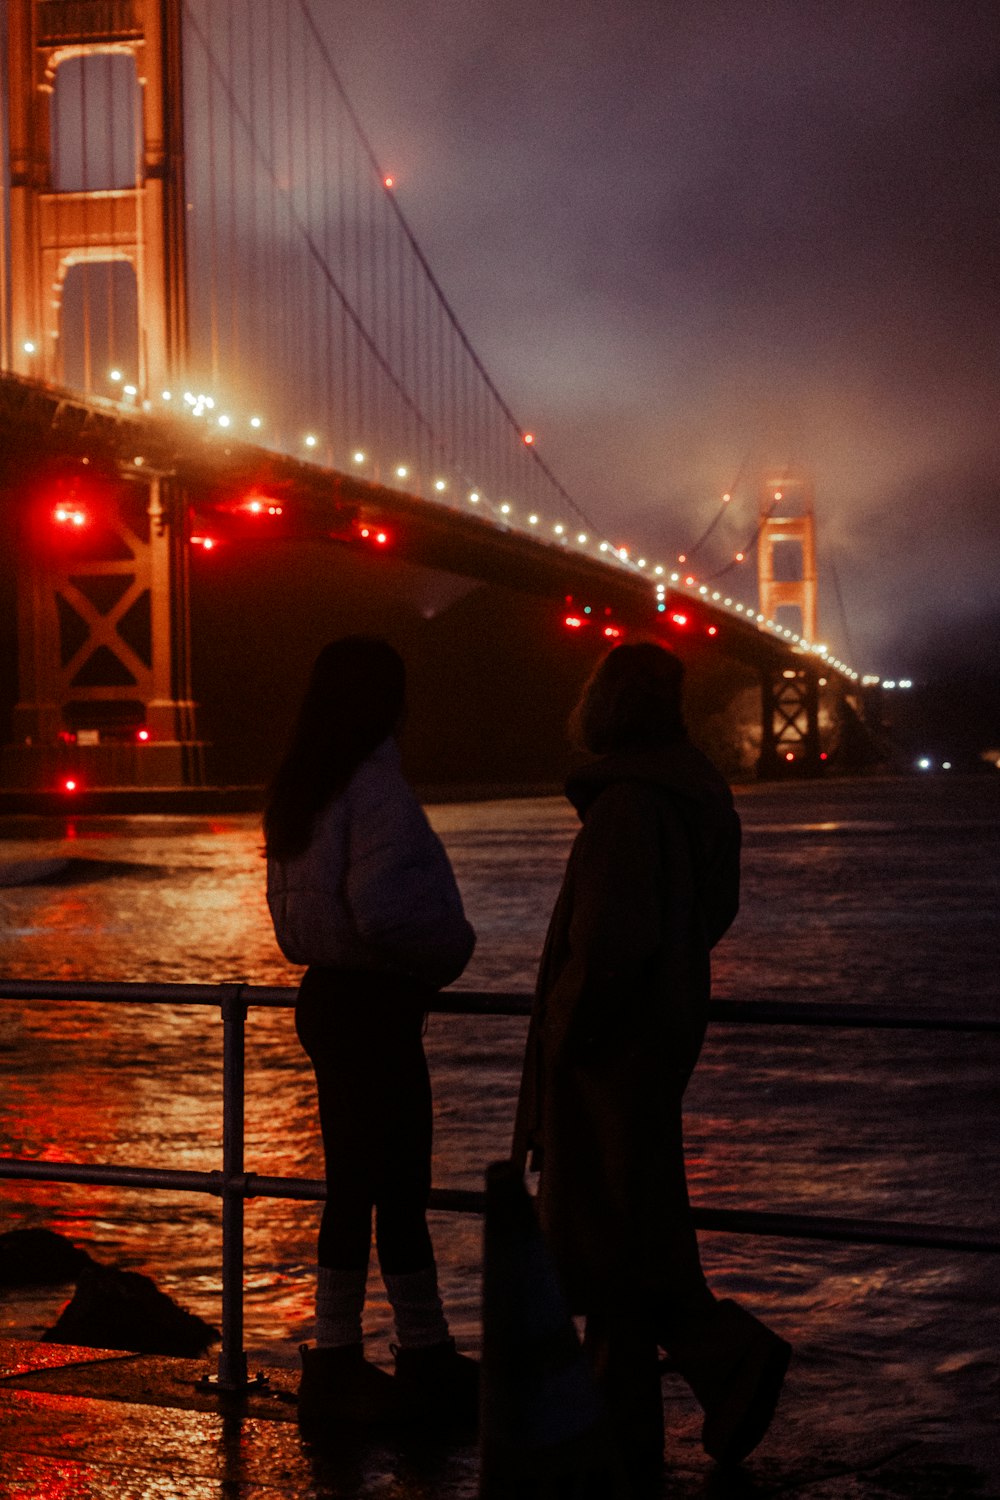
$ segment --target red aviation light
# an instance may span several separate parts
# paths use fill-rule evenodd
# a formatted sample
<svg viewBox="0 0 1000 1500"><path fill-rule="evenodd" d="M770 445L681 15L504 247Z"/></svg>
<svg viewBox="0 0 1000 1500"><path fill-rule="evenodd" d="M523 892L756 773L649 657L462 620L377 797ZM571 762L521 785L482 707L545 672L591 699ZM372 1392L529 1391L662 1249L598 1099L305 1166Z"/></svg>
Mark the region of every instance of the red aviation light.
<svg viewBox="0 0 1000 1500"><path fill-rule="evenodd" d="M53 520L58 526L73 528L81 528L88 524L90 517L82 506L72 503L61 503L54 508L52 515Z"/></svg>
<svg viewBox="0 0 1000 1500"><path fill-rule="evenodd" d="M688 621L688 617L681 613L673 613L670 617L672 622L679 627L683 627L687 625Z"/></svg>
<svg viewBox="0 0 1000 1500"><path fill-rule="evenodd" d="M136 731L135 737L138 742L145 743L150 740L150 731L144 727Z"/></svg>
<svg viewBox="0 0 1000 1500"><path fill-rule="evenodd" d="M789 751L785 753L785 760L790 763L795 761L795 756L793 752Z"/></svg>
<svg viewBox="0 0 1000 1500"><path fill-rule="evenodd" d="M254 494L243 503L241 509L254 517L263 516L277 517L282 515L282 506L271 497Z"/></svg>
<svg viewBox="0 0 1000 1500"><path fill-rule="evenodd" d="M584 619L576 615L567 615L564 620L565 625L572 629L581 629L585 623Z"/></svg>
<svg viewBox="0 0 1000 1500"><path fill-rule="evenodd" d="M603 634L606 638L613 639L619 639L622 633L620 629L615 626L609 625L604 628Z"/></svg>
<svg viewBox="0 0 1000 1500"><path fill-rule="evenodd" d="M214 549L217 545L216 540L209 536L193 535L190 539L191 545L200 547L206 552Z"/></svg>
<svg viewBox="0 0 1000 1500"><path fill-rule="evenodd" d="M65 777L61 783L61 790L68 794L72 794L79 790L79 782L73 777Z"/></svg>
<svg viewBox="0 0 1000 1500"><path fill-rule="evenodd" d="M707 634L712 637L716 636L718 633L717 627L713 626L708 626Z"/></svg>
<svg viewBox="0 0 1000 1500"><path fill-rule="evenodd" d="M384 528L375 523L366 523L359 526L358 535L364 540L369 541L378 546L387 546L390 541L390 533Z"/></svg>

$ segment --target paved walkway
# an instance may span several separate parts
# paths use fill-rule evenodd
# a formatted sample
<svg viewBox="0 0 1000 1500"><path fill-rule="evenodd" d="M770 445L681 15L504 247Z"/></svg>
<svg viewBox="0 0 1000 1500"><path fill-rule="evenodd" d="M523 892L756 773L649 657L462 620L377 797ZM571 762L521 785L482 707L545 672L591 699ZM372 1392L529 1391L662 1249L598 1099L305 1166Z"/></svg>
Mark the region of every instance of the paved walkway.
<svg viewBox="0 0 1000 1500"><path fill-rule="evenodd" d="M0 1339L0 1497L9 1500L279 1500L474 1500L478 1493L478 1460L475 1448L412 1443L404 1447L357 1446L332 1457L312 1458L299 1441L295 1418L296 1375L286 1370L269 1371L266 1387L235 1400L198 1384L214 1371L214 1362L178 1360ZM724 1474L700 1453L697 1414L682 1392L666 1393L670 1447L663 1495L678 1500L749 1500L769 1496L833 1500L1000 1500L1000 1450L995 1427L978 1422L943 1443L894 1441L890 1434L880 1446L813 1434L807 1447L794 1424L794 1376L786 1407L756 1456L742 1469Z"/></svg>

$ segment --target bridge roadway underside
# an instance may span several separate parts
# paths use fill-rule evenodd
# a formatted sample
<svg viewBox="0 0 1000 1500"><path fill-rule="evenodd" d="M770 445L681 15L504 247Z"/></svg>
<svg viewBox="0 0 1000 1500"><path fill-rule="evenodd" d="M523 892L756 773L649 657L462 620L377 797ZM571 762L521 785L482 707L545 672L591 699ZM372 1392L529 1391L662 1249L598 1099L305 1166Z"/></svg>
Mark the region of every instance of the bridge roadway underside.
<svg viewBox="0 0 1000 1500"><path fill-rule="evenodd" d="M0 378L0 515L4 562L0 567L0 646L5 664L0 700L0 741L8 742L16 679L16 579L32 507L44 506L47 475L62 465L82 462L130 487L157 473L177 481L171 525L214 534L216 547L190 547L192 687L209 784L254 784L266 780L288 729L311 659L323 641L353 630L380 634L399 647L409 666L411 709L405 744L409 772L424 786L549 786L560 781L567 761L566 717L590 668L616 639L656 638L676 649L688 665L688 714L692 730L729 775L752 774L761 740L761 681L804 661L745 622L686 595L667 598L668 610L658 613L650 578L498 526L480 516L231 441L184 422L150 417L5 376ZM242 504L250 494L279 501L281 518L251 519ZM361 534L382 526L390 539L382 547ZM585 625L567 626L570 613Z"/></svg>

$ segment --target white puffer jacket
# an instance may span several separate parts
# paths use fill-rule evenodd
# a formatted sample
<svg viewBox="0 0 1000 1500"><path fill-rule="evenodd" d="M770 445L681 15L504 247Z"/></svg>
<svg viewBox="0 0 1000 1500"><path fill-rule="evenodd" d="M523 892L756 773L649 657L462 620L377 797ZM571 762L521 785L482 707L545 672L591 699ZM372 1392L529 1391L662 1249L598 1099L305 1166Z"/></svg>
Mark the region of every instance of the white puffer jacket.
<svg viewBox="0 0 1000 1500"><path fill-rule="evenodd" d="M438 988L459 977L474 950L475 935L464 915L461 898L445 851L403 775L397 744L390 737L360 765L345 790L321 813L308 848L302 856L268 860L267 898L280 950L292 963L407 975Z"/></svg>

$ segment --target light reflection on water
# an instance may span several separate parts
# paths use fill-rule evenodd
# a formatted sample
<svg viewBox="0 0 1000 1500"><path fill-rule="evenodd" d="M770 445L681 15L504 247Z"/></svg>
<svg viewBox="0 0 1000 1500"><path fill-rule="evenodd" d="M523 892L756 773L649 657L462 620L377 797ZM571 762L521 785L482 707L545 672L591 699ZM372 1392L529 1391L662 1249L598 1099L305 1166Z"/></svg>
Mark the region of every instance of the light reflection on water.
<svg viewBox="0 0 1000 1500"><path fill-rule="evenodd" d="M756 787L738 793L745 829L744 908L716 955L716 994L745 999L803 999L998 1014L997 938L1000 784L986 779ZM713 1028L688 1099L687 1133L693 1198L714 1205L975 1225L997 1224L994 1190L1000 1158L995 1039L915 1033L717 1027ZM5 976L294 984L297 975L274 946L264 898L259 831L253 818L148 818L3 822L0 879L19 860L67 861L53 884L0 886ZM998 1306L988 1258L706 1234L704 1256L715 1289L743 1296L797 1343L802 1390L823 1410L836 1387L839 1416L828 1436L876 1408L901 1412L928 1431L955 1402L971 1408L997 1380L997 1358L982 1330ZM220 1165L221 1024L214 1013L177 1007L0 1003L0 1136L5 1154L207 1169ZM451 853L480 944L464 983L475 989L528 989L576 820L560 798L434 808L432 817ZM67 1234L101 1260L145 1271L188 1308L218 1322L219 1205L206 1197L11 1182L0 1185L0 1228L42 1224ZM436 1183L480 1187L485 1164L506 1152L525 1028L521 1019L433 1017L426 1038L436 1089ZM252 1010L248 1041L247 1170L316 1177L322 1170L311 1078L288 1012ZM290 1362L310 1323L317 1205L257 1201L247 1204L247 1342L273 1362ZM434 1230L453 1329L468 1348L478 1340L480 1225L473 1217L435 1214ZM374 1277L369 1316L379 1357L387 1355L388 1314ZM39 1303L31 1331L0 1305L0 1331L38 1332L55 1313Z"/></svg>

